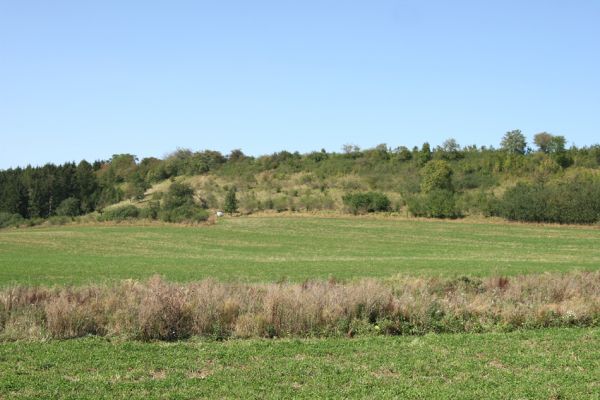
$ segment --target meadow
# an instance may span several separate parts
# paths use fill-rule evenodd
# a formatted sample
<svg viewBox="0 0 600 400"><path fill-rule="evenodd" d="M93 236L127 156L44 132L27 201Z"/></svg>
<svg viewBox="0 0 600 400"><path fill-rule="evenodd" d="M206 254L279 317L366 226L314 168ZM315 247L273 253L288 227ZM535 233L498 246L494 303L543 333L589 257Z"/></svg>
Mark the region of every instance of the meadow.
<svg viewBox="0 0 600 400"><path fill-rule="evenodd" d="M143 279L158 274L171 281L192 281L210 277L226 281L270 282L285 280L300 282L306 279L331 278L346 280L363 277L385 278L398 274L425 276L461 276L515 275L545 272L565 272L573 270L596 270L600 265L600 230L596 227L577 227L459 221L441 221L408 219L299 217L287 216L264 216L258 217L224 218L211 226L187 226L163 224L133 225L128 223L55 226L0 230L0 286L15 284L39 285L95 283L123 279Z"/></svg>
<svg viewBox="0 0 600 400"><path fill-rule="evenodd" d="M415 337L362 337L357 339L297 340L234 340L223 342L192 341L148 343L87 338L64 341L7 343L0 346L0 398L11 399L70 398L110 399L115 398L139 399L238 398L307 398L502 399L599 399L600 329L544 329L509 333L430 335Z"/></svg>
<svg viewBox="0 0 600 400"><path fill-rule="evenodd" d="M0 399L77 398L457 398L600 399L600 343L598 293L600 257L600 230L596 227L521 224L472 220L440 221L397 218L270 215L219 219L215 225L187 226L155 223L81 224L0 230L0 325L5 326L0 343Z"/></svg>

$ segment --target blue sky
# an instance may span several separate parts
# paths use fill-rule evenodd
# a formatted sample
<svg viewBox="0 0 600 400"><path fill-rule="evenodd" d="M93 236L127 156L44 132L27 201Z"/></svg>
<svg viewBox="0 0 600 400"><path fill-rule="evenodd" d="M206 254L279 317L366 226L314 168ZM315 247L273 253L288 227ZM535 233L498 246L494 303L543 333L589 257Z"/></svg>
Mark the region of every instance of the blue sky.
<svg viewBox="0 0 600 400"><path fill-rule="evenodd" d="M569 142L581 146L600 142L600 2L596 1L243 1L18 1L0 0L0 168L20 165L109 158L114 153L128 152L141 156L160 156L179 147L220 149L224 154L237 147L254 156L284 149L303 152L322 149L338 151L345 142L370 147L384 142L393 147L401 145L439 144L451 136L461 144L497 145L505 130L520 129L529 137L542 130L566 136Z"/></svg>

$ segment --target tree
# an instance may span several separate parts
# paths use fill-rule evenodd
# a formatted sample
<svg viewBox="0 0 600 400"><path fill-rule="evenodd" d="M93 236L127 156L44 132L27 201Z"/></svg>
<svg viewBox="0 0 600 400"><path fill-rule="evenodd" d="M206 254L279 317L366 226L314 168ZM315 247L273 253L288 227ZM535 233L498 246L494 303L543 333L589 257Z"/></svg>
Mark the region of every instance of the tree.
<svg viewBox="0 0 600 400"><path fill-rule="evenodd" d="M57 207L56 211L56 215L61 216L67 216L74 217L80 215L80 203L79 199L73 197L69 197L61 202L59 206Z"/></svg>
<svg viewBox="0 0 600 400"><path fill-rule="evenodd" d="M343 154L352 155L356 154L360 152L360 147L356 145L352 144L344 144L342 147Z"/></svg>
<svg viewBox="0 0 600 400"><path fill-rule="evenodd" d="M565 152L565 150L566 140L564 136L552 136L547 149L549 154L556 154Z"/></svg>
<svg viewBox="0 0 600 400"><path fill-rule="evenodd" d="M135 200L140 200L144 198L145 192L150 186L141 176L137 171L132 174L126 187L125 194L128 198Z"/></svg>
<svg viewBox="0 0 600 400"><path fill-rule="evenodd" d="M198 222L206 220L209 213L194 201L194 190L189 184L173 182L163 198L162 208L159 214L160 219L169 222Z"/></svg>
<svg viewBox="0 0 600 400"><path fill-rule="evenodd" d="M413 156L411 152L408 148L404 146L400 146L394 151L397 155L398 160L403 161L407 161L411 160Z"/></svg>
<svg viewBox="0 0 600 400"><path fill-rule="evenodd" d="M453 138L448 138L450 139L445 140L441 148L437 147L439 151L440 149L441 157L446 160L456 160L464 157L464 154L460 150L460 146L457 141Z"/></svg>
<svg viewBox="0 0 600 400"><path fill-rule="evenodd" d="M385 194L378 192L368 192L366 193L350 193L343 196L342 201L351 213L355 214L380 211L389 211L391 202Z"/></svg>
<svg viewBox="0 0 600 400"><path fill-rule="evenodd" d="M452 178L453 172L447 161L441 160L433 160L426 165L423 169L423 176L421 184L421 191L424 193L428 193L434 190L446 190L450 192L454 191L452 183Z"/></svg>
<svg viewBox="0 0 600 400"><path fill-rule="evenodd" d="M513 130L507 132L503 137L501 143L501 148L510 154L524 154L527 145L525 137L520 130Z"/></svg>
<svg viewBox="0 0 600 400"><path fill-rule="evenodd" d="M546 132L542 132L537 134L534 137L534 142L535 144L541 152L548 153L553 137L554 136Z"/></svg>
<svg viewBox="0 0 600 400"><path fill-rule="evenodd" d="M243 160L246 158L245 154L239 149L235 149L233 150L232 150L227 158L228 158L228 161L233 162L235 162Z"/></svg>
<svg viewBox="0 0 600 400"><path fill-rule="evenodd" d="M86 213L95 210L98 194L98 182L91 164L84 160L77 165L75 175L76 185L78 189L78 196L80 200L80 204L82 211Z"/></svg>
<svg viewBox="0 0 600 400"><path fill-rule="evenodd" d="M174 182L170 186L167 192L163 198L163 209L172 209L186 205L194 203L194 189L188 184L184 183Z"/></svg>
<svg viewBox="0 0 600 400"><path fill-rule="evenodd" d="M232 186L228 191L225 198L224 209L224 211L230 214L236 213L238 209L238 205L236 195L236 188Z"/></svg>
<svg viewBox="0 0 600 400"><path fill-rule="evenodd" d="M450 139L445 140L442 146L443 151L447 152L448 153L454 153L460 151L460 146L457 141L453 138L448 138Z"/></svg>
<svg viewBox="0 0 600 400"><path fill-rule="evenodd" d="M110 168L114 171L115 178L118 183L125 181L136 171L137 167L137 156L130 154L116 154L111 157Z"/></svg>
<svg viewBox="0 0 600 400"><path fill-rule="evenodd" d="M430 161L432 157L430 146L428 142L424 142L422 146L421 150L419 154L419 164L424 165Z"/></svg>

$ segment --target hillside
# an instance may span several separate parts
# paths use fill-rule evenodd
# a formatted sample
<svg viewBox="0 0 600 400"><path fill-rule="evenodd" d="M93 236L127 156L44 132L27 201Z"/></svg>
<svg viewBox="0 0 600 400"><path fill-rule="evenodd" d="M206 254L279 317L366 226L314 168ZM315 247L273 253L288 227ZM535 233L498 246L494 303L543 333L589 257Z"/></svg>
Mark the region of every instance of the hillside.
<svg viewBox="0 0 600 400"><path fill-rule="evenodd" d="M56 216L71 217L107 210L122 202L143 208L150 205L155 208L148 213L129 208L115 218L158 218L167 221L203 220L208 214L197 209L224 209L227 192L234 192L235 206L232 211L248 214L266 210L283 211L333 210L339 212L361 213L377 211L393 212L408 216L459 218L470 215L499 216L510 220L544 222L591 224L600 220L600 146L565 148L565 138L544 133L536 135L537 151L525 146L525 139L518 130L506 133L499 149L471 146L460 146L452 139L433 149L426 143L420 148L378 146L364 151L354 146L345 146L342 153L315 152L304 154L283 152L257 157L246 156L241 150L234 150L227 156L215 151L178 150L163 159L147 158L139 160L132 154L114 155L111 160L31 167L0 171L0 226L27 224L34 225L45 219ZM189 205L163 219L160 212L164 207L164 196L174 182L184 185L178 187L180 200L175 206Z"/></svg>

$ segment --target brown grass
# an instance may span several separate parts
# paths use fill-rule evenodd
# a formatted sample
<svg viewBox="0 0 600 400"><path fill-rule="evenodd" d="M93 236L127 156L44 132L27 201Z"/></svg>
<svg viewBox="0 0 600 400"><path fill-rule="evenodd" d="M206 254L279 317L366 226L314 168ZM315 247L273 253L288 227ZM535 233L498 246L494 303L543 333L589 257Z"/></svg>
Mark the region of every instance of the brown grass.
<svg viewBox="0 0 600 400"><path fill-rule="evenodd" d="M303 283L253 284L222 283L211 279L187 284L169 283L159 277L154 277L145 282L126 280L114 285L46 288L17 286L0 291L0 340L56 338L65 339L87 335L118 336L143 340L176 340L196 336L224 339L230 337L263 337L352 336L365 333L406 335L433 332L473 332L496 331L553 326L600 326L600 271L506 277L442 279L399 276L387 281L368 279L347 283L328 281L308 281Z"/></svg>

